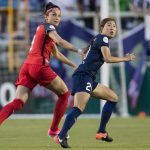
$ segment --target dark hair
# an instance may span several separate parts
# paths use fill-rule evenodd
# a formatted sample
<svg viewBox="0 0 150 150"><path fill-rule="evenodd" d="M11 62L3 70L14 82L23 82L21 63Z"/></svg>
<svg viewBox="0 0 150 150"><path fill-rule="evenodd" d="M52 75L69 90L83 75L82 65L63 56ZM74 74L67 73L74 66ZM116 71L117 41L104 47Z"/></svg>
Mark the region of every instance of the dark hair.
<svg viewBox="0 0 150 150"><path fill-rule="evenodd" d="M114 21L116 25L116 22L114 18L106 18L102 20L100 24L100 32L102 32L102 30L107 22L112 21Z"/></svg>
<svg viewBox="0 0 150 150"><path fill-rule="evenodd" d="M50 3L47 3L44 9L43 14L46 14L48 10L52 8L56 8L60 9L60 7L59 6L52 3L53 2L48 2Z"/></svg>

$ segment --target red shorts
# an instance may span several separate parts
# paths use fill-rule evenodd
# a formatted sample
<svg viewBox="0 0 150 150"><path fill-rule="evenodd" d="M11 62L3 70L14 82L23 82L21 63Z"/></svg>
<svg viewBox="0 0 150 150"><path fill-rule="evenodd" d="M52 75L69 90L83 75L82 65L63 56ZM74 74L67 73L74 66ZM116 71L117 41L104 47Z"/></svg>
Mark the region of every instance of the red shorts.
<svg viewBox="0 0 150 150"><path fill-rule="evenodd" d="M31 89L31 90L38 84L43 85L41 86L46 86L50 84L52 80L56 78L57 74L48 66L34 64L30 64L24 63L21 68L19 74L18 80L16 81L16 85L22 85Z"/></svg>

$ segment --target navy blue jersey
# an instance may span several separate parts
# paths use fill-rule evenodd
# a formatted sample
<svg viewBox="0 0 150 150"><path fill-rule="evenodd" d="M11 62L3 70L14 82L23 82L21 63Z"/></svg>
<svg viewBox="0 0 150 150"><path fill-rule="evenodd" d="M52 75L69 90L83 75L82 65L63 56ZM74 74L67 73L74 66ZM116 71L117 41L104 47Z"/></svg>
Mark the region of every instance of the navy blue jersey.
<svg viewBox="0 0 150 150"><path fill-rule="evenodd" d="M101 47L104 46L110 47L109 46L109 41L107 36L106 35L102 35L100 34L96 36L92 41L86 56L82 62L79 66L74 73L74 74L79 73L84 73L88 74L93 78L95 78L96 74L99 69L103 64L104 63L103 56L101 51Z"/></svg>

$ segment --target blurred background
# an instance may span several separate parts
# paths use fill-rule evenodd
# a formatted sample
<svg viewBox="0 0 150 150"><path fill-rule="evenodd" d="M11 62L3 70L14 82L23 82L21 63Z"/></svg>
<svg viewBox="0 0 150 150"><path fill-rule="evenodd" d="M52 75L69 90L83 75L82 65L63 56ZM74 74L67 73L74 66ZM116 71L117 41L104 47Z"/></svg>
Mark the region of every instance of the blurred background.
<svg viewBox="0 0 150 150"><path fill-rule="evenodd" d="M57 30L60 35L65 39L69 41L77 47L80 48L86 47L92 37L99 33L99 23L102 18L107 17L113 17L117 20L118 33L117 37L110 42L112 55L117 56L122 56L128 53L135 52L137 59L133 62L108 65L104 66L105 68L99 71L97 75L97 81L101 82L111 87L119 96L119 102L114 113L119 116L126 116L133 115L131 116L141 115L143 116L150 115L150 68L150 0L62 0L64 1L56 0L0 0L0 108L14 98L15 94L15 82L17 78L20 67L27 55L37 26L43 22L42 14L45 4L50 1L61 7L62 15L62 20L60 25ZM51 92L37 85L33 91L25 107L17 113L26 114L43 114L52 113L57 97ZM72 86L71 80L71 76L73 72L69 67L52 58L51 63L52 68L59 74L66 83L70 90ZM93 101L92 97L83 113L90 114L100 114L102 104L100 100ZM61 52L77 64L82 62L77 54L71 53L61 48L59 48ZM73 103L73 97L70 97L68 107L71 107Z"/></svg>

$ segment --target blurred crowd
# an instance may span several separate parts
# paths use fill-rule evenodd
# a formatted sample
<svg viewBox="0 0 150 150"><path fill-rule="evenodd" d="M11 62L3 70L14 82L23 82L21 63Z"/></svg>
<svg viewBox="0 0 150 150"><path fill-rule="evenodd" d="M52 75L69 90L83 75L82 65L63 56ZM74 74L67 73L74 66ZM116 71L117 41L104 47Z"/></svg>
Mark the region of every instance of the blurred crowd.
<svg viewBox="0 0 150 150"><path fill-rule="evenodd" d="M100 6L100 0L64 0L60 2L60 0L31 0L30 3L30 10L33 11L42 11L43 8L46 3L51 2L59 6L61 6L60 7L62 11L62 16L65 18L72 18L72 15L75 14L77 15L75 16L82 16L77 19L81 21L81 17L84 22L80 23L84 25L83 26L93 29L93 17L84 18L82 17L83 13L90 12L99 12ZM38 2L38 6L37 4Z"/></svg>
<svg viewBox="0 0 150 150"><path fill-rule="evenodd" d="M30 0L30 9L34 11L41 11L45 5L46 3L51 2L61 7L63 13L76 12L83 13L85 11L97 11L99 9L100 3L99 5L100 1L98 0L62 0L60 3L60 0Z"/></svg>
<svg viewBox="0 0 150 150"><path fill-rule="evenodd" d="M132 0L131 3L130 7L132 11L137 12L142 12L146 13L150 12L150 0Z"/></svg>
<svg viewBox="0 0 150 150"><path fill-rule="evenodd" d="M79 16L78 19L82 19L84 20L84 26L89 28L93 29L93 21L92 17L86 18L83 19L83 17L82 17L84 13L95 12L93 13L99 14L100 8L100 1L102 0L62 0L60 3L60 0L29 0L28 3L28 8L31 13L38 12L42 12L44 7L46 3L50 2L50 1L61 7L62 12L62 16L67 18L72 18L72 14L76 14ZM118 0L120 5L120 10L123 11L142 12L149 12L150 10L150 0ZM17 29L18 31L15 33L15 36L19 35L21 37L20 35L23 35L23 32L17 32L20 31L21 31L25 28L26 24L24 22L26 16L24 14L25 9L27 2L26 4L26 0L13 0L14 14L18 12L19 15L14 17L17 18L19 18L18 22L19 22ZM136 19L130 18L132 19L128 18L123 19L122 23L122 27L125 29L130 29L134 27L139 22L144 21L137 17ZM0 7L6 7L8 4L8 0L6 1L0 0ZM115 0L110 0L109 2L110 10L114 9L115 8L114 6ZM6 24L6 18L4 13L1 18L2 21L1 24ZM3 31L4 31L6 27L3 25L1 25L2 32ZM5 13L7 12L2 12ZM133 21L134 19L134 23Z"/></svg>
<svg viewBox="0 0 150 150"><path fill-rule="evenodd" d="M13 0L14 18L15 22L14 23L14 38L17 39L25 39L26 33L27 20L29 20L30 19L26 16L32 14L30 13L35 13L37 12L42 14L43 9L46 3L51 2L55 3L56 5L60 6L60 7L62 11L62 17L66 18L73 19L72 14L75 14L79 17L75 19L83 26L92 29L94 29L94 21L92 16L87 17L83 17L84 13L88 13L92 12L97 14L95 15L99 15L100 9L100 1L102 0L61 0L63 1L57 0ZM150 0L118 0L120 5L120 10L128 12L129 11L138 13L144 12L148 13L150 10ZM140 16L137 15L137 17L122 17L121 21L123 31L124 30L129 30L133 28L142 22L144 22L144 18ZM3 11L1 12L0 21L0 32L3 33L7 31L7 26L5 26L7 23L7 16L6 18L7 11ZM109 0L110 11L114 11L115 9L115 0ZM0 8L8 6L8 0L4 1L5 0L0 0ZM30 14L27 14L26 9L27 11L27 8Z"/></svg>
<svg viewBox="0 0 150 150"><path fill-rule="evenodd" d="M71 12L78 12L82 14L84 12L98 12L100 9L100 1L102 0L64 0L60 2L59 0L30 0L30 6L31 10L38 11L42 10L42 9L46 3L50 1L60 6L62 10L62 12L66 14L66 13ZM150 6L150 0L119 0L120 8L125 11L130 10L137 12L149 12ZM111 0L112 2L116 0Z"/></svg>

